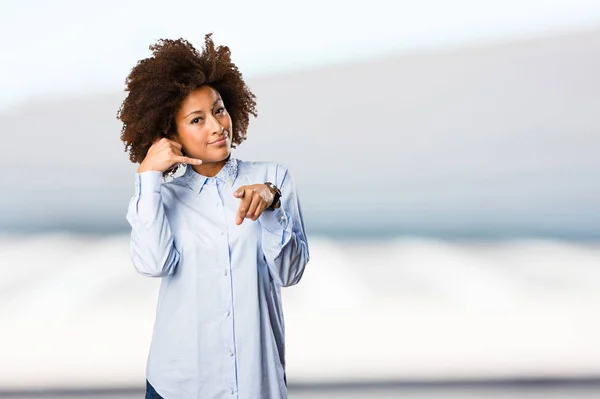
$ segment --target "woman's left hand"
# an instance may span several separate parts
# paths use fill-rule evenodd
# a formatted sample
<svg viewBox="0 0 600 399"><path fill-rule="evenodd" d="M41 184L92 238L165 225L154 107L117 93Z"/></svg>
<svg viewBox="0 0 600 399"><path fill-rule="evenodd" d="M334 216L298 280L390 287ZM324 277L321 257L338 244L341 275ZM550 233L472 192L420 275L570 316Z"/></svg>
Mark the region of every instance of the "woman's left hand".
<svg viewBox="0 0 600 399"><path fill-rule="evenodd" d="M255 222L265 209L270 206L274 199L274 195L270 189L264 184L254 184L252 185L240 186L234 193L234 197L241 199L241 201L236 219L236 224L239 225L243 222L244 218L249 218Z"/></svg>

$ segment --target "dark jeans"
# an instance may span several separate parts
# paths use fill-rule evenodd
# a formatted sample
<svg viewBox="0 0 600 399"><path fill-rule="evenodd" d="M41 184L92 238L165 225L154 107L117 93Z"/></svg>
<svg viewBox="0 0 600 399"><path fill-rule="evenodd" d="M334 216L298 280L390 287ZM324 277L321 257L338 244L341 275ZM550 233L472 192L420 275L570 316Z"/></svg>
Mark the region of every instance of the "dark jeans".
<svg viewBox="0 0 600 399"><path fill-rule="evenodd" d="M146 381L146 390L145 399L164 399L163 397L159 395L148 381L147 379Z"/></svg>

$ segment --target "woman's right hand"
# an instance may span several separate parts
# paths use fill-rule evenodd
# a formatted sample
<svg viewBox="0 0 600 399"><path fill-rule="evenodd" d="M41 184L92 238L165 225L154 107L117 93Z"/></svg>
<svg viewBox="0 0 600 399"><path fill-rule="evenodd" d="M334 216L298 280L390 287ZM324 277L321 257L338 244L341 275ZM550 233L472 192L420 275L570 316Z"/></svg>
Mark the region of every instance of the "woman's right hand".
<svg viewBox="0 0 600 399"><path fill-rule="evenodd" d="M201 160L188 157L183 155L181 151L182 145L176 141L165 138L161 138L154 141L146 156L140 165L137 171L139 173L152 170L164 172L177 163L193 164L197 165L202 163Z"/></svg>

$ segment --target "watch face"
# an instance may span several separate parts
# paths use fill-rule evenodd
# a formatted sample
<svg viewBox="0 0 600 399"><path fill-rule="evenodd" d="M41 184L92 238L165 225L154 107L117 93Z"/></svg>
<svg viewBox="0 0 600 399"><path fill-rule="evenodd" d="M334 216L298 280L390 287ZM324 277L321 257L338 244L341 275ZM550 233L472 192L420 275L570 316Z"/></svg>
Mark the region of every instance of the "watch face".
<svg viewBox="0 0 600 399"><path fill-rule="evenodd" d="M281 195L281 193L279 189L272 183L268 182L264 183L270 188L272 192L277 193Z"/></svg>

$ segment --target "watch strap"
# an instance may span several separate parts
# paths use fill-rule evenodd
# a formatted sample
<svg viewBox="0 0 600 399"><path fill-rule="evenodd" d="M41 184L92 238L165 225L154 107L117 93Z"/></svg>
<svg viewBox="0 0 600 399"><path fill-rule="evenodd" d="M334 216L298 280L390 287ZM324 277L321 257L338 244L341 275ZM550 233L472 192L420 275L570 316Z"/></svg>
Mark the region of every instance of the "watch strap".
<svg viewBox="0 0 600 399"><path fill-rule="evenodd" d="M269 182L265 182L264 184L269 188L274 195L274 198L272 202L269 207L265 209L272 210L276 209L280 207L281 191L273 183Z"/></svg>

